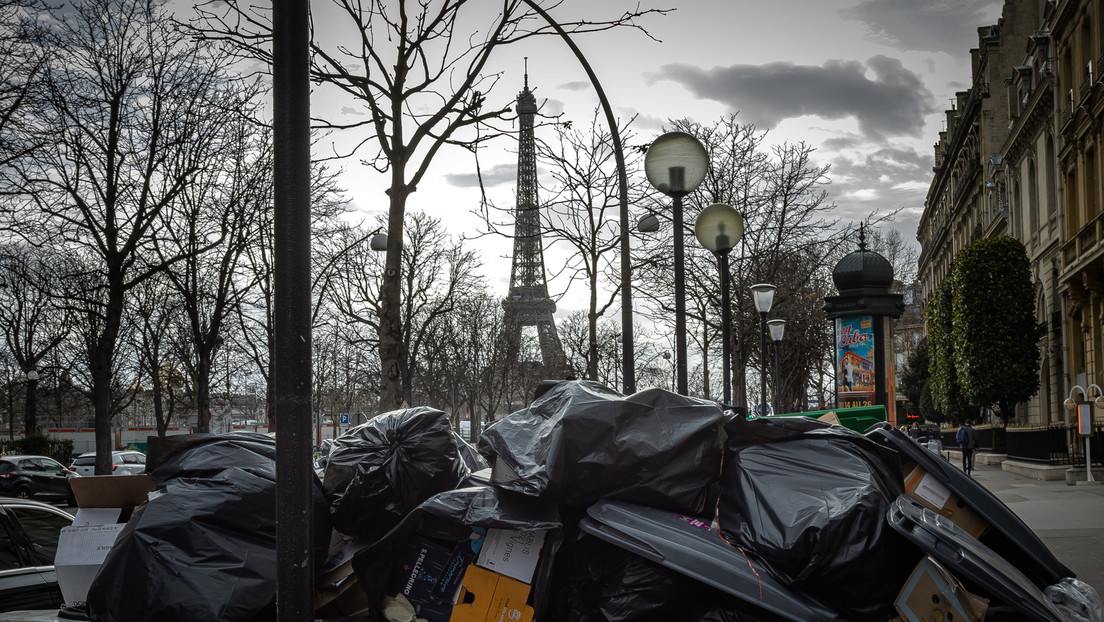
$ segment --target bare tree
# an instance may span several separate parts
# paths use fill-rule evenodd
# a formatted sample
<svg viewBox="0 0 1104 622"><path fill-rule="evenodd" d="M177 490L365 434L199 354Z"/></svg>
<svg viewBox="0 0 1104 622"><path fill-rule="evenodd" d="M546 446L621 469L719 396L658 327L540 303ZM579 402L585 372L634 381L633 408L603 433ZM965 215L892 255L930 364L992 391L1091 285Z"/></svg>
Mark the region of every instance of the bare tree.
<svg viewBox="0 0 1104 622"><path fill-rule="evenodd" d="M332 0L332 7L361 38L350 42L312 36L312 79L324 88L343 94L367 109L366 121L320 120L321 127L365 133L358 147L362 162L387 177L388 212L387 223L388 245L379 302L379 350L383 373L381 403L395 407L402 401L403 387L402 266L406 202L427 173L435 156L448 145L469 149L502 133L492 123L512 116L510 104L486 110L489 94L498 81L498 75L488 72L489 60L500 48L537 36L556 33L555 27L538 19L538 14L522 0L506 0L497 14L488 14L484 3L471 0L439 0L423 2ZM236 0L198 6L205 36L232 41L248 56L270 62L271 23L267 10ZM601 19L589 14L585 19L560 21L559 27L572 34L600 32L623 26L644 30L634 21L643 16L664 11L633 8L612 19ZM548 2L546 9L560 6L560 1Z"/></svg>
<svg viewBox="0 0 1104 622"><path fill-rule="evenodd" d="M268 210L272 176L269 168L271 144L270 137L247 117L227 121L230 139L219 158L197 173L165 212L165 219L171 223L153 243L160 260L170 265L165 274L186 319L191 356L181 361L194 387L198 432L209 432L210 378L213 356L218 348L233 348L227 335L242 295L256 285L259 275L244 269L246 249L257 240L263 213ZM235 94L244 116L256 103L256 91L250 87Z"/></svg>
<svg viewBox="0 0 1104 622"><path fill-rule="evenodd" d="M110 472L112 385L125 299L131 289L182 257L155 258L152 243L170 226L163 213L230 138L224 130L237 113L234 99L222 97L233 88L225 70L226 59L217 56L208 43L194 40L174 26L162 6L154 0L88 0L52 12L39 42L60 52L44 67L39 98L23 129L25 141L43 144L31 157L17 160L18 189L33 205L9 217L7 225L28 240L84 249L103 282L102 296L86 297L82 302L94 304L96 334L87 352L96 417L97 473Z"/></svg>
<svg viewBox="0 0 1104 622"><path fill-rule="evenodd" d="M546 197L541 213L542 237L550 246L548 252L560 251L567 259L551 272L553 280L562 275L567 275L565 289L580 281L586 285L588 293L587 309L588 331L585 377L598 380L599 353L598 322L620 299L620 252L622 236L630 233L621 229L619 220L620 190L611 130L605 126L599 110L595 108L588 128L578 130L568 123L557 124L554 142L539 142L538 156L550 166L552 182L544 187ZM629 176L628 201L634 205L652 191L644 179L635 174L641 169L640 151L628 153L625 164ZM622 141L627 143L633 140L630 119L617 129Z"/></svg>
<svg viewBox="0 0 1104 622"><path fill-rule="evenodd" d="M67 311L57 303L60 287L57 260L50 252L20 244L10 244L0 249L0 330L3 334L5 343L15 365L26 374L27 388L24 415L24 428L28 435L36 434L38 429L36 414L36 389L42 360L68 336L70 325Z"/></svg>
<svg viewBox="0 0 1104 622"><path fill-rule="evenodd" d="M688 295L702 298L688 302L688 325L701 328L689 334L700 348L703 362L710 361L709 351L720 348L720 301L716 260L697 244L691 230L698 211L711 203L728 203L737 209L744 217L744 236L730 256L733 316L733 393L735 405L748 406L749 367L756 381L764 369L770 374L774 366L771 352L760 352L760 319L750 296L750 284L771 283L778 286L771 315L785 319L806 317L812 310L819 310L824 301L811 295L806 284L829 283L830 267L826 268L843 235L831 213L834 206L827 197L828 167L813 162L814 149L802 143L786 143L766 148L765 134L729 115L708 126L686 119L672 121L672 128L696 135L708 151L710 167L704 182L685 202L687 213L686 275ZM662 222L667 232L648 238L639 260L642 279L656 286L642 292L656 320L669 317L673 310L671 265L669 257L670 222ZM786 360L806 357L810 360L826 357L832 341L787 339ZM794 387L804 387L810 380L799 365ZM712 364L704 364L700 370L703 389L707 386ZM798 401L791 396L786 399L793 405ZM828 292L817 285L814 290Z"/></svg>

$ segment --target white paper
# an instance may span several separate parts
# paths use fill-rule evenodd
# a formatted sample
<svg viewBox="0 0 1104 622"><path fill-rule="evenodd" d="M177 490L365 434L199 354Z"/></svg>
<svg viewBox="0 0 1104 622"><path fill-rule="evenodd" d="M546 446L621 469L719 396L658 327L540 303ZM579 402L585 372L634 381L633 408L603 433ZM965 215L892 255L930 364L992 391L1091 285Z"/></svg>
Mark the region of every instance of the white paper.
<svg viewBox="0 0 1104 622"><path fill-rule="evenodd" d="M527 584L531 582L547 530L530 530L526 531L490 528L487 532L476 563L480 566L523 582Z"/></svg>
<svg viewBox="0 0 1104 622"><path fill-rule="evenodd" d="M55 560L55 566L66 565L70 566L89 565L99 565L105 558L125 524L121 522L103 525L90 525L66 527L61 530Z"/></svg>
<svg viewBox="0 0 1104 622"><path fill-rule="evenodd" d="M926 473L913 492L917 497L931 504L933 507L942 509L950 496L951 492L946 486L930 473Z"/></svg>
<svg viewBox="0 0 1104 622"><path fill-rule="evenodd" d="M79 508L77 512L72 526L102 525L118 523L122 512L122 508Z"/></svg>

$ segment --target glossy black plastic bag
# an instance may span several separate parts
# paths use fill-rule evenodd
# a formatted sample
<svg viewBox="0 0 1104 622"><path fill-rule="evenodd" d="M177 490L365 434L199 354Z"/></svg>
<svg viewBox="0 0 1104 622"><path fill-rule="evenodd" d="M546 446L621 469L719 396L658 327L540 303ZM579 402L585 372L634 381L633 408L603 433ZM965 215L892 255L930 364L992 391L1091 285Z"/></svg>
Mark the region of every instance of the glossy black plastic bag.
<svg viewBox="0 0 1104 622"><path fill-rule="evenodd" d="M725 540L761 561L780 582L819 597L850 620L885 620L893 615L893 599L920 557L920 551L901 537L886 522L887 509L904 490L899 461L895 453L846 428L803 417L767 418L750 421L734 417L728 424L718 512L719 530Z"/></svg>
<svg viewBox="0 0 1104 622"><path fill-rule="evenodd" d="M162 622L212 620L249 622L274 619L277 576L275 439L257 433L236 433L227 435L202 434L171 437L150 442L148 470L158 486L145 503L137 507L103 563L88 592L87 603L91 619L103 622L157 621ZM315 558L323 560L331 532L321 487L315 484L313 534Z"/></svg>
<svg viewBox="0 0 1104 622"><path fill-rule="evenodd" d="M482 440L496 456L492 484L529 495L550 498L581 508L605 497L698 515L714 505L721 456L724 416L718 404L652 388L626 397L598 383L587 381L565 381L554 386L526 409L511 414L485 430Z"/></svg>
<svg viewBox="0 0 1104 622"><path fill-rule="evenodd" d="M416 407L381 414L339 436L331 446L323 476L323 489L329 501L331 524L340 532L370 541L382 536L417 506L437 493L456 488L472 471L468 462L479 458L452 429L450 419L444 412L426 407Z"/></svg>

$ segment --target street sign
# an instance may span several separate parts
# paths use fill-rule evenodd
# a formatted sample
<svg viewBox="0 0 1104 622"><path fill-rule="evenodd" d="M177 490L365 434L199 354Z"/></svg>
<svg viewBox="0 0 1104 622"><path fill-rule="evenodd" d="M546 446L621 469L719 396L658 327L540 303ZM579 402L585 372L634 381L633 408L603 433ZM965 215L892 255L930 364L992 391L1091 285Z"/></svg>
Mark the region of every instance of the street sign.
<svg viewBox="0 0 1104 622"><path fill-rule="evenodd" d="M349 414L347 413L342 413L340 419L340 424L343 425L348 425L349 423Z"/></svg>
<svg viewBox="0 0 1104 622"><path fill-rule="evenodd" d="M755 411L758 416L769 416L771 413L771 408L769 404L763 404L761 403L756 405Z"/></svg>

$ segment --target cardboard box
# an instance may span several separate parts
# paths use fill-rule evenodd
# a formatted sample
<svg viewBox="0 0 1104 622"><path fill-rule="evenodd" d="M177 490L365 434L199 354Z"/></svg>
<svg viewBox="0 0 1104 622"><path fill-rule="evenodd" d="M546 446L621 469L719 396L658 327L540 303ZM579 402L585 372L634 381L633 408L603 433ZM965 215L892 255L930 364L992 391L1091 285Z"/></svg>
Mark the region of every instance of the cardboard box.
<svg viewBox="0 0 1104 622"><path fill-rule="evenodd" d="M547 530L516 530L492 528L487 530L476 564L484 568L512 578L527 584L531 583Z"/></svg>
<svg viewBox="0 0 1104 622"><path fill-rule="evenodd" d="M987 522L937 478L917 465L905 479L906 493L926 507L947 518L975 538L980 537L988 527Z"/></svg>
<svg viewBox="0 0 1104 622"><path fill-rule="evenodd" d="M153 480L146 475L127 476L95 476L74 478L70 480L78 508L74 524L61 530L54 562L60 589L66 604L71 605L85 600L89 586L136 506L144 502L155 487Z"/></svg>
<svg viewBox="0 0 1104 622"><path fill-rule="evenodd" d="M984 620L989 601L966 591L958 580L954 577L934 559L929 556L922 560L913 571L900 592L895 602L895 606L902 619L908 622L933 622L937 621L980 622Z"/></svg>
<svg viewBox="0 0 1104 622"><path fill-rule="evenodd" d="M529 596L530 586L514 579L482 568L477 565L470 565L467 569L457 601L452 610L451 622L531 622L535 611L526 604Z"/></svg>

